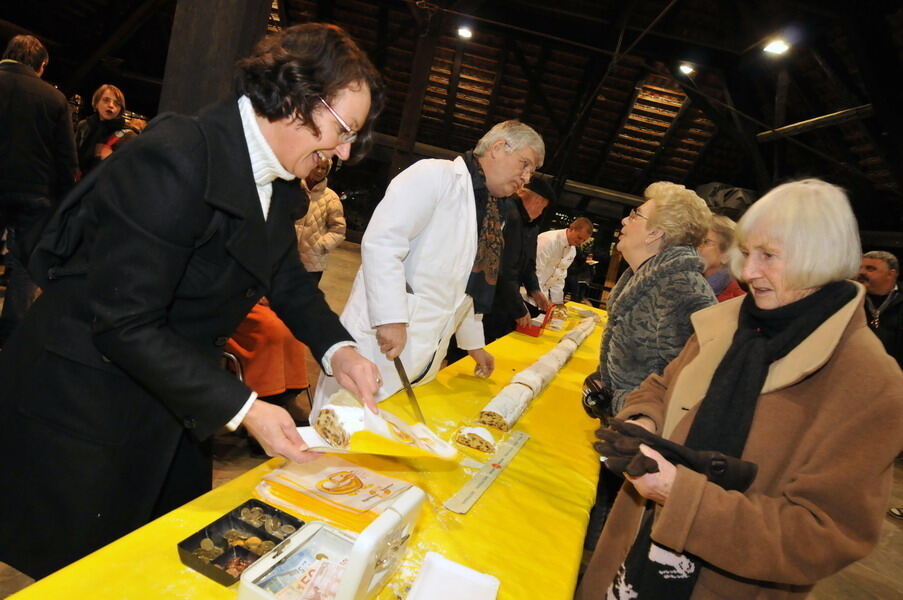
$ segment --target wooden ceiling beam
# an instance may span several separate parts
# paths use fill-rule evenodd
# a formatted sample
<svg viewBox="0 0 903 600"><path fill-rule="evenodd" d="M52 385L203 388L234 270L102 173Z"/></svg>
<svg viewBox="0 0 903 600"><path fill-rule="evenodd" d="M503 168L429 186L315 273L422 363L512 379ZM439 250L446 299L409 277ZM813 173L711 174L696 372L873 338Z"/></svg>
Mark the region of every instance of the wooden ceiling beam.
<svg viewBox="0 0 903 600"><path fill-rule="evenodd" d="M156 11L173 0L145 0L136 7L111 35L107 36L103 42L72 74L67 81L65 87L69 89L74 89L78 87L83 79L101 60L117 50L124 44L129 41L132 37L147 21Z"/></svg>
<svg viewBox="0 0 903 600"><path fill-rule="evenodd" d="M877 135L873 136L875 145L880 151L897 187L896 195L903 195L903 152L900 148L900 142L903 138L903 120L899 108L903 102L903 96L899 88L897 75L903 71L885 16L879 11L853 10L849 12L848 28L852 49L867 93L876 113L875 125L878 129Z"/></svg>
<svg viewBox="0 0 903 600"><path fill-rule="evenodd" d="M548 46L543 45L539 59L535 65L530 64L517 40L513 40L512 49L516 60L520 66L528 82L528 97L524 109L525 114L533 100L538 101L543 107L547 115L557 129L561 131L565 129L563 122L559 117L542 87L540 77L548 52Z"/></svg>

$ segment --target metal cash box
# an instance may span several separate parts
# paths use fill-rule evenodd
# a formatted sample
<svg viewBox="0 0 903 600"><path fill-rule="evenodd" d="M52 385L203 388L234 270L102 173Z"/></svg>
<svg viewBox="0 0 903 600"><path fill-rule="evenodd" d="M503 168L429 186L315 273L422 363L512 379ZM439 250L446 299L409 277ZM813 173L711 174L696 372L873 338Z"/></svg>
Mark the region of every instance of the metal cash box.
<svg viewBox="0 0 903 600"><path fill-rule="evenodd" d="M179 556L182 563L224 586L230 586L238 581L242 571L299 530L304 522L268 504L255 499L250 499L177 544Z"/></svg>

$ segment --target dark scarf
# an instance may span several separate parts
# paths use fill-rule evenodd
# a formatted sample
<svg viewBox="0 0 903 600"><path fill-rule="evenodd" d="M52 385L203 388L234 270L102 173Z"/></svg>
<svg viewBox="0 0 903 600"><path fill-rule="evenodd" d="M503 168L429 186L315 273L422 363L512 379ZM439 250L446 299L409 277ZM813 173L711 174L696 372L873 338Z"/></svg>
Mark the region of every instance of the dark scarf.
<svg viewBox="0 0 903 600"><path fill-rule="evenodd" d="M85 127L79 133L78 145L79 165L84 175L102 161L94 155L96 145L104 143L117 131L125 127L125 118L121 116L108 120L101 120L96 111L85 120Z"/></svg>
<svg viewBox="0 0 903 600"><path fill-rule="evenodd" d="M475 156L469 150L463 157L471 177L474 192L478 233L478 246L476 256L465 292L472 297L476 314L485 314L491 312L500 265L502 250L504 245L502 234L504 222L501 206L503 200L492 197L486 187L485 176Z"/></svg>
<svg viewBox="0 0 903 600"><path fill-rule="evenodd" d="M756 308L752 294L746 295L741 308L738 325L730 346L715 372L709 387L690 428L685 445L693 449L718 451L739 458L745 446L759 397L771 364L784 357L808 337L827 319L856 296L856 287L848 281L832 282L805 298L777 309L765 310ZM673 553L650 540L654 510L648 507L633 547L619 572L614 585L631 585L639 600L682 600L690 597L700 570L706 563L693 555ZM669 554L668 568L660 561L649 561L650 551L654 555Z"/></svg>

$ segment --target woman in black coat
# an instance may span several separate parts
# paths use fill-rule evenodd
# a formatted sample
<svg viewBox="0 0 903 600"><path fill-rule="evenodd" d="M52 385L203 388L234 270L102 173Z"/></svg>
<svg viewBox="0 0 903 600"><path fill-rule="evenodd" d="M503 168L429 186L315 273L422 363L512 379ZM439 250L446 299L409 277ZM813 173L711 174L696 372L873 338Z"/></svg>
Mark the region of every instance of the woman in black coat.
<svg viewBox="0 0 903 600"><path fill-rule="evenodd" d="M226 339L262 295L292 331L342 384L375 409L372 397L379 385L377 368L349 346L353 342L298 259L292 219L303 199L296 177L304 177L320 157L349 159L353 141L364 151L372 122L382 105L382 81L364 53L340 28L306 23L263 39L252 57L239 63L235 95L208 108L197 118L162 114L142 135L91 173L65 200L33 256L30 269L45 290L0 356L0 473L0 559L37 579L210 489L211 460L205 439L221 427L244 425L269 454L299 461L311 459L286 410L256 399L256 395L218 365Z"/></svg>

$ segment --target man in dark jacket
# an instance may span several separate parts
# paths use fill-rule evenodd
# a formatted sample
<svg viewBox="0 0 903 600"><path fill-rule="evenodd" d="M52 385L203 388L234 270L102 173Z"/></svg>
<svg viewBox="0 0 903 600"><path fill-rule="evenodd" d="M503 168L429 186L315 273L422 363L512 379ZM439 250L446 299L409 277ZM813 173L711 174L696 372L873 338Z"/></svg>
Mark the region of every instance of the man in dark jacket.
<svg viewBox="0 0 903 600"><path fill-rule="evenodd" d="M536 177L509 199L504 232L504 248L495 296L491 313L484 315L483 322L486 344L513 331L517 325L523 326L529 323L530 315L519 291L522 285L541 309L545 310L550 306L548 300L540 290L535 271L536 241L539 230L538 220L544 209L555 200L554 191L544 178Z"/></svg>
<svg viewBox="0 0 903 600"><path fill-rule="evenodd" d="M894 254L884 251L872 251L863 255L857 279L866 286L867 295L865 305L867 323L880 339L888 353L903 367L903 299L898 286L899 262Z"/></svg>
<svg viewBox="0 0 903 600"><path fill-rule="evenodd" d="M6 228L8 249L6 264L9 281L0 321L0 346L1 348L32 302L36 289L24 266L56 204L57 199L73 184L76 170L76 156L73 130L65 97L49 84L40 79L48 63L48 53L42 43L32 35L17 35L10 41L0 62L0 234Z"/></svg>

